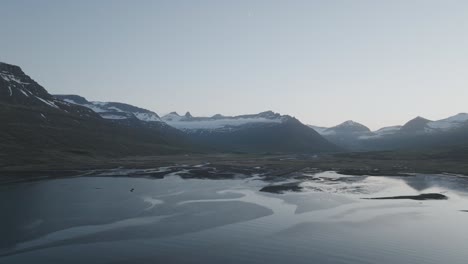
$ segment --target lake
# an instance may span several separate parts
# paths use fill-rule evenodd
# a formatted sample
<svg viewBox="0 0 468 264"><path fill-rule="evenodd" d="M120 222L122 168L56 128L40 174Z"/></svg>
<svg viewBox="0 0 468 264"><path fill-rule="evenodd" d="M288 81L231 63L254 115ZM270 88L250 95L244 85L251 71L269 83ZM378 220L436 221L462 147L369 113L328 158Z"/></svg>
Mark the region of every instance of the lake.
<svg viewBox="0 0 468 264"><path fill-rule="evenodd" d="M259 176L220 180L198 179L181 179L175 172L161 180L135 177L80 177L0 185L0 207L2 214L0 225L0 263L261 263L464 263L468 263L468 211L468 178L452 175L413 175L401 177L375 177L339 175L333 171L303 175L299 183L295 180L286 180L301 187L301 192L286 191L282 193L259 192L263 187L275 184L283 184L285 180L265 181ZM417 195L424 193L444 194L448 200L416 200L406 199L370 200L365 198Z"/></svg>

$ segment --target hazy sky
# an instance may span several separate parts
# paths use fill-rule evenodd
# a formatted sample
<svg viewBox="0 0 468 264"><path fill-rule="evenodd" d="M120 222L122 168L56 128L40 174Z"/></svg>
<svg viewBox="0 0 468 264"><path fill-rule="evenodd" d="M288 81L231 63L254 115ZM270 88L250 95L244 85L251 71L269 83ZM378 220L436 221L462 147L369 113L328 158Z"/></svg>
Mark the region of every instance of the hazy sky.
<svg viewBox="0 0 468 264"><path fill-rule="evenodd" d="M2 0L0 11L0 61L19 65L32 77L52 93L82 95L91 100L125 102L153 110L161 115L173 111L181 113L189 111L194 115L212 115L218 113L229 115L252 113L269 110L291 115L308 124L331 126L349 119L363 123L373 129L388 125L400 124L418 115L431 119L439 119L461 112L468 112L468 1L395 0L289 1L174 1L42 1Z"/></svg>

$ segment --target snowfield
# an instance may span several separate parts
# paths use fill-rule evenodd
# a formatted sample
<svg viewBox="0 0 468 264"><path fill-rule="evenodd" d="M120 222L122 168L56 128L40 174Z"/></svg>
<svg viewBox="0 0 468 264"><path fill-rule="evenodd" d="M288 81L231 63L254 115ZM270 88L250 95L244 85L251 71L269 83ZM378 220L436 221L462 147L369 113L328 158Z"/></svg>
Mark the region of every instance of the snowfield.
<svg viewBox="0 0 468 264"><path fill-rule="evenodd" d="M257 115L249 115L229 117L223 116L218 114L212 117L192 117L188 112L185 116L181 116L174 112L168 114L162 117L162 120L171 126L181 130L213 130L237 127L249 124L268 124L281 123L287 119L287 117L268 111L269 112L264 112Z"/></svg>
<svg viewBox="0 0 468 264"><path fill-rule="evenodd" d="M283 121L280 119L252 118L241 118L237 119L233 118L234 119L222 119L212 120L190 121L191 120L185 121L181 120L173 121L166 121L166 123L178 129L187 130L210 129L218 129L228 127L233 127L240 126L252 123L280 123Z"/></svg>
<svg viewBox="0 0 468 264"><path fill-rule="evenodd" d="M461 126L467 122L468 120L468 114L466 113L461 113L454 116L444 119L436 121L429 122L427 125L428 129L427 131L430 132L436 132L437 130L442 131L447 131Z"/></svg>
<svg viewBox="0 0 468 264"><path fill-rule="evenodd" d="M113 105L116 103L100 102L94 101L86 103L80 103L76 101L71 99L66 98L61 100L63 100L69 103L80 105L88 108L99 114L102 118L109 119L126 119L134 117L142 121L147 122L160 122L162 121L159 116L155 113L147 110L141 109L141 111L129 110L122 109ZM130 105L126 105L127 108L135 109L139 109ZM126 113L130 115L122 115L122 113ZM124 103L119 105L125 105Z"/></svg>

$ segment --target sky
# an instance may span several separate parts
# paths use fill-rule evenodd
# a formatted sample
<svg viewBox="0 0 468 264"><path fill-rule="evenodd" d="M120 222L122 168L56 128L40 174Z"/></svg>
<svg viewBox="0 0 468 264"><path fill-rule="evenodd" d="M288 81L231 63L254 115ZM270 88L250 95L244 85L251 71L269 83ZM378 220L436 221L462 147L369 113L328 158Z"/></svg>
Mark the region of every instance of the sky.
<svg viewBox="0 0 468 264"><path fill-rule="evenodd" d="M365 124L372 129L404 123L418 115L435 120L468 111L468 1L442 0L348 0L298 1L216 0L122 1L2 0L0 11L0 61L21 66L24 71L53 94L78 94L94 101L112 101L123 102L152 110L161 115L174 111L182 114L189 110L194 116L210 116L215 114L234 115L253 113L269 110L296 117L304 123L323 126L332 126L350 119Z"/></svg>

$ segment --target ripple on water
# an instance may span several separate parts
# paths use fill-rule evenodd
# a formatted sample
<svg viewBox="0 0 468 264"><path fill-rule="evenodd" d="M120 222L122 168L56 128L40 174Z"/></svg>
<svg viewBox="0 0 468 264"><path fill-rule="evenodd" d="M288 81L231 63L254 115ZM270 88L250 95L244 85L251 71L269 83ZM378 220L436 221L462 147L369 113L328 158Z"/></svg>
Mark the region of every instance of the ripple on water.
<svg viewBox="0 0 468 264"><path fill-rule="evenodd" d="M468 229L463 226L468 215L459 211L467 209L466 178L431 175L417 175L405 177L348 176L327 172L310 175L301 182L306 192L277 194L257 192L265 184L249 180L183 180L174 176L156 180L124 178L82 178L48 181L6 189L0 193L0 199L4 201L17 201L22 211L7 216L18 220L4 222L2 232L9 235L3 238L12 248L2 248L2 252L13 255L0 257L0 262L17 263L45 262L59 259L70 263L151 262L158 261L177 263L404 263L466 263L468 252L464 249L468 235ZM362 200L361 198L376 196L415 195L424 192L444 193L451 199L440 201L380 200ZM3 232L7 222L10 233Z"/></svg>

